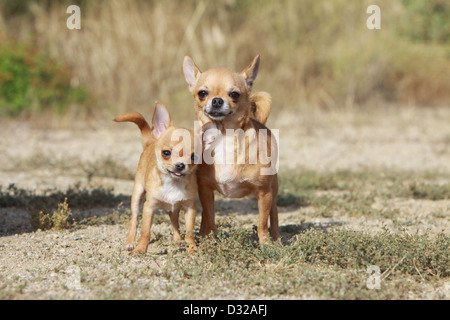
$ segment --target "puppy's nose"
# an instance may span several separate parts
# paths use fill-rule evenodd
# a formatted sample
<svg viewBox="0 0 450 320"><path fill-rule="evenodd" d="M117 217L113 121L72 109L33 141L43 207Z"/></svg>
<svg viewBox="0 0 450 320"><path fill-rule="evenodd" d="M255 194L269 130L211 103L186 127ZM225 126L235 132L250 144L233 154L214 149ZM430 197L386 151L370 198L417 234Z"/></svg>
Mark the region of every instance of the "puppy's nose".
<svg viewBox="0 0 450 320"><path fill-rule="evenodd" d="M175 168L179 171L181 171L185 168L185 164L180 162L179 162L175 164Z"/></svg>
<svg viewBox="0 0 450 320"><path fill-rule="evenodd" d="M220 98L217 97L212 99L212 107L215 108L219 108L223 106L224 102L225 101L221 98Z"/></svg>

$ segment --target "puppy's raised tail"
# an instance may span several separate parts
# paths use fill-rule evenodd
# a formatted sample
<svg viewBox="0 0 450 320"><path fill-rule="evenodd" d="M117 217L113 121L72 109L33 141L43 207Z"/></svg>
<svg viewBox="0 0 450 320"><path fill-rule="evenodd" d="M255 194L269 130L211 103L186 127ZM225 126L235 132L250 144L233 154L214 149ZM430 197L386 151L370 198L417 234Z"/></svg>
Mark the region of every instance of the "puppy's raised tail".
<svg viewBox="0 0 450 320"><path fill-rule="evenodd" d="M113 119L116 122L134 122L139 128L141 132L143 146L154 140L154 139L151 128L145 119L140 113L136 112L130 112L132 113L128 113L120 115Z"/></svg>
<svg viewBox="0 0 450 320"><path fill-rule="evenodd" d="M263 124L265 124L270 113L272 100L270 94L266 92L258 92L250 96L250 117L254 119Z"/></svg>

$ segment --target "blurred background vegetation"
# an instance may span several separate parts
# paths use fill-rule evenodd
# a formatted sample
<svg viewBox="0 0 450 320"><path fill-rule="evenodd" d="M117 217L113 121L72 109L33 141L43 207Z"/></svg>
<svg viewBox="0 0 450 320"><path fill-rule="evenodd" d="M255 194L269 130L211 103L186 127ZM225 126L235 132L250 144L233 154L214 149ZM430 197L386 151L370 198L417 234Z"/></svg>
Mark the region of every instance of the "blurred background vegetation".
<svg viewBox="0 0 450 320"><path fill-rule="evenodd" d="M144 1L140 0L53 1L47 0L0 0L0 116L5 117L49 114L58 115L108 117L127 111L140 111L149 116L155 100L163 101L172 111L175 120L191 122L193 103L182 73L182 59L189 54L201 69L224 66L239 70L245 67L257 53L261 54L260 71L254 89L271 92L274 101L273 112L306 108L342 108L386 105L448 106L450 99L450 0L301 0L223 0L219 1L197 0ZM81 30L68 30L66 9L71 3L81 6ZM381 9L381 30L370 30L366 28L367 6L377 4Z"/></svg>

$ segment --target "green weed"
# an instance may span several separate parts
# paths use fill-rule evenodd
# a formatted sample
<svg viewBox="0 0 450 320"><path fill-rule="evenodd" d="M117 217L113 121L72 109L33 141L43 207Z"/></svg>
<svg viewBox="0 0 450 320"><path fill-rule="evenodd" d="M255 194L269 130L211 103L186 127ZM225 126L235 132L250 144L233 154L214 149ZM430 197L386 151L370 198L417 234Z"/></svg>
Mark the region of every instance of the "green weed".
<svg viewBox="0 0 450 320"><path fill-rule="evenodd" d="M66 111L73 104L82 105L87 103L90 98L87 90L81 87L75 87L71 86L71 82L72 72L67 65L59 61L55 61L40 53L37 47L31 44L20 44L0 37L0 112L9 115L16 115L22 112L33 113L48 111L53 114L60 115Z"/></svg>

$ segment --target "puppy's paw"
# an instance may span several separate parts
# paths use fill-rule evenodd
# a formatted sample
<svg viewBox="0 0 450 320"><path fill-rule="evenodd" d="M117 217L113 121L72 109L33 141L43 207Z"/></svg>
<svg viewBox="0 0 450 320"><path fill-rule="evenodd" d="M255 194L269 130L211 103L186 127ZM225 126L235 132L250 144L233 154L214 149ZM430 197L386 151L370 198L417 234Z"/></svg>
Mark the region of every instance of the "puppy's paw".
<svg viewBox="0 0 450 320"><path fill-rule="evenodd" d="M128 243L126 244L125 244L124 248L126 249L124 250L130 251L134 250L136 247L137 246L133 243Z"/></svg>
<svg viewBox="0 0 450 320"><path fill-rule="evenodd" d="M146 247L140 246L139 245L129 254L135 254L133 253L142 254L146 253L147 249Z"/></svg>

